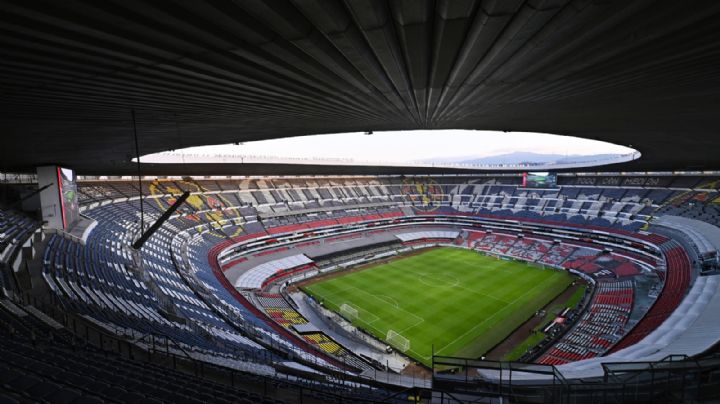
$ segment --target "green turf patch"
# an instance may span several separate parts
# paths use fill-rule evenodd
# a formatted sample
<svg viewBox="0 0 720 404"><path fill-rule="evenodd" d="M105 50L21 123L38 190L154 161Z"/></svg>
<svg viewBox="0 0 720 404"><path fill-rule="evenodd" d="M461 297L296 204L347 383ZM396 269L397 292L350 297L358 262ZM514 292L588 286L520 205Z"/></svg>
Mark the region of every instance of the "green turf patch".
<svg viewBox="0 0 720 404"><path fill-rule="evenodd" d="M474 251L454 248L438 248L304 287L304 290L327 307L342 314L360 328L364 329L384 341L391 330L400 335L389 342L397 348L402 348L404 338L410 342L405 353L424 364L430 365L433 345L437 355L479 357L505 338L514 330L559 294L572 282L573 278L565 272L531 266L521 262L502 260L480 254Z"/></svg>
<svg viewBox="0 0 720 404"><path fill-rule="evenodd" d="M515 361L522 357L526 353L528 349L535 346L539 343L545 338L545 334L541 332L536 332L532 334L518 345L510 352L505 355L502 360L505 361Z"/></svg>
<svg viewBox="0 0 720 404"><path fill-rule="evenodd" d="M583 285L585 284L579 286L567 300L567 301L556 304L547 309L544 317L537 327L533 330L538 331L544 328L550 320L554 319L560 312L566 308L573 308L577 306L583 298L587 285Z"/></svg>
<svg viewBox="0 0 720 404"><path fill-rule="evenodd" d="M577 288L573 294L565 303L565 307L573 308L577 306L579 304L583 297L587 288L587 285L581 285L581 286Z"/></svg>
<svg viewBox="0 0 720 404"><path fill-rule="evenodd" d="M515 361L522 357L527 351L529 349L535 346L545 338L545 334L541 330L546 326L548 321L555 318L557 314L566 308L573 308L577 306L583 298L587 285L582 284L578 286L571 296L565 301L554 305L545 311L546 313L542 321L533 329L533 333L527 338L519 344L503 357L503 361Z"/></svg>

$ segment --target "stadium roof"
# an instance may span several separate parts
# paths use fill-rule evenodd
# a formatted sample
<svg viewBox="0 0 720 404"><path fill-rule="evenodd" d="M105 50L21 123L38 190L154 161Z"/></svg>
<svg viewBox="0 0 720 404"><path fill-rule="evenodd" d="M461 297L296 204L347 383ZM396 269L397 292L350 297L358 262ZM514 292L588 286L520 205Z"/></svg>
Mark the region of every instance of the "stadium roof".
<svg viewBox="0 0 720 404"><path fill-rule="evenodd" d="M0 5L0 96L1 171L17 171L52 162L74 167L82 174L135 172L129 160L134 153L131 110L135 110L142 154L177 148L307 134L399 129L454 128L547 132L599 139L635 147L644 157L617 169L717 169L720 144L716 139L720 125L720 2L516 0L491 1L347 0L147 1L107 0L103 1L1 0ZM219 167L150 167L147 171L211 173ZM256 167L233 168L237 172L317 171L312 168ZM356 166L337 170L360 171Z"/></svg>

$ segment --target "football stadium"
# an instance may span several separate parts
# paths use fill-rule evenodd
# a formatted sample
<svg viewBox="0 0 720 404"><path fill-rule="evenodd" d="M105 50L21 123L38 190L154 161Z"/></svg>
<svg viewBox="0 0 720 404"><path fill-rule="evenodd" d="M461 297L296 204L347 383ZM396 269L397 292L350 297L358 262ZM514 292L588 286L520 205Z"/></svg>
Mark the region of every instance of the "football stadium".
<svg viewBox="0 0 720 404"><path fill-rule="evenodd" d="M90 1L0 0L0 182L0 403L377 403L707 403L720 401L720 267L720 3L710 1L454 0Z"/></svg>

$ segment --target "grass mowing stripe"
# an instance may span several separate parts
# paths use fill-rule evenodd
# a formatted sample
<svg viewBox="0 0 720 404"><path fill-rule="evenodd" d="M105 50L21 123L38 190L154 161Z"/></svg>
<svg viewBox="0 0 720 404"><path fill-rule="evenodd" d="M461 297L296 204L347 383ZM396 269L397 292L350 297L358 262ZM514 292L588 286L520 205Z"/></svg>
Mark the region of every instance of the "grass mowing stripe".
<svg viewBox="0 0 720 404"><path fill-rule="evenodd" d="M358 309L359 317L354 323L384 341L388 330L394 330L410 341L409 354L422 363L429 364L432 344L444 355L479 356L506 337L518 326L562 291L573 280L567 273L529 266L525 263L495 259L473 251L453 248L439 248L372 267L367 269L306 286L304 290L331 310L338 311L342 304L349 304Z"/></svg>
<svg viewBox="0 0 720 404"><path fill-rule="evenodd" d="M513 329L521 324L525 320L531 316L536 310L537 305L528 305L525 297L529 294L534 297L537 294L532 293L535 289L547 286L548 282L553 280L553 278L546 278L544 281L534 286L530 290L526 291L523 295L519 296L500 311L495 313L485 321L495 317L502 313L504 314L498 318L507 323L517 324ZM472 351L486 351L494 345L502 341L499 335L492 339L486 334L482 341L484 344L479 341L473 347ZM507 327L500 327L504 331L498 334L507 334L505 331ZM518 302L522 303L524 307L516 308ZM472 328L468 333L478 327L481 323Z"/></svg>

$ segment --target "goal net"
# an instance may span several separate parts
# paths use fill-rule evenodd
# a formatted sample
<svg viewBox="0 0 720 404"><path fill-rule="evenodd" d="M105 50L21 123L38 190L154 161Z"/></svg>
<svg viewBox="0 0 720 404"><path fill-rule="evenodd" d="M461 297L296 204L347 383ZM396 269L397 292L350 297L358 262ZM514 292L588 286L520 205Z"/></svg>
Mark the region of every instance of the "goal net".
<svg viewBox="0 0 720 404"><path fill-rule="evenodd" d="M340 306L340 312L346 319L350 320L354 320L359 319L359 314L357 309L349 304L345 303Z"/></svg>
<svg viewBox="0 0 720 404"><path fill-rule="evenodd" d="M393 330L388 330L386 338L386 342L402 352L406 352L410 347L410 341L395 331Z"/></svg>

